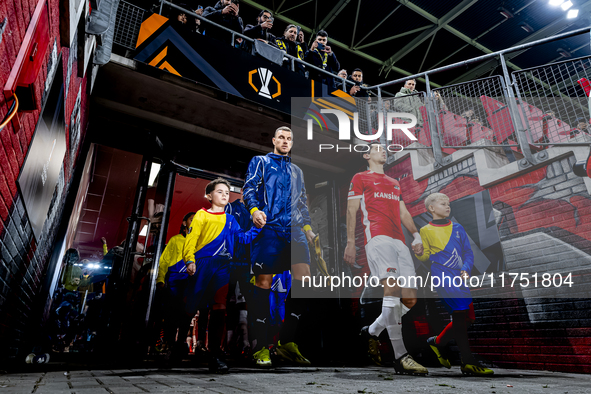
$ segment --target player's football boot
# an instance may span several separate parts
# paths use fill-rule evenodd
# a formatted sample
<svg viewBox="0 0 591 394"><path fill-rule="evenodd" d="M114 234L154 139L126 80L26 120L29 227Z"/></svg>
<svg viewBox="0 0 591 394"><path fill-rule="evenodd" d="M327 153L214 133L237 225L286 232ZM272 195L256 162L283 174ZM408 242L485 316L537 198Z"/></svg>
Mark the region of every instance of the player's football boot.
<svg viewBox="0 0 591 394"><path fill-rule="evenodd" d="M258 351L253 354L253 358L256 364L256 366L261 367L272 367L272 362L270 356L269 349L265 347Z"/></svg>
<svg viewBox="0 0 591 394"><path fill-rule="evenodd" d="M222 374L228 373L229 369L229 368L226 363L217 357L212 356L210 360L209 361L209 370L211 373L215 373Z"/></svg>
<svg viewBox="0 0 591 394"><path fill-rule="evenodd" d="M424 375L428 374L428 370L424 367L418 363L408 354L406 354L396 361L394 366L396 373L407 374L411 374Z"/></svg>
<svg viewBox="0 0 591 394"><path fill-rule="evenodd" d="M362 340L367 340L368 348L368 354L373 362L378 366L382 366L381 354L379 348L379 341L378 337L370 334L369 331L369 326L364 326L361 330L359 335L364 339Z"/></svg>
<svg viewBox="0 0 591 394"><path fill-rule="evenodd" d="M479 364L464 364L461 366L461 370L462 374L474 375L479 376L486 376L493 375L494 371Z"/></svg>
<svg viewBox="0 0 591 394"><path fill-rule="evenodd" d="M427 343L430 347L437 357L440 364L448 369L451 368L451 364L448 359L444 358L441 353L436 343L436 336L435 336L428 338Z"/></svg>
<svg viewBox="0 0 591 394"><path fill-rule="evenodd" d="M292 342L287 343L283 346L279 341L276 352L279 357L284 360L297 364L301 366L310 366L311 362L303 356L300 352L296 343Z"/></svg>

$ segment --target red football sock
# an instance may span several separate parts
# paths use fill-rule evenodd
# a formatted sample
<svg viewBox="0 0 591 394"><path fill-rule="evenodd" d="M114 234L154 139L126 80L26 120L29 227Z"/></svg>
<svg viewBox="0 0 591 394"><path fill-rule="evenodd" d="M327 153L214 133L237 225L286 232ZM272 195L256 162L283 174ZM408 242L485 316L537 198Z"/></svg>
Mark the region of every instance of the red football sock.
<svg viewBox="0 0 591 394"><path fill-rule="evenodd" d="M436 344L442 346L446 344L452 339L453 339L453 321L449 323L448 324L436 338Z"/></svg>

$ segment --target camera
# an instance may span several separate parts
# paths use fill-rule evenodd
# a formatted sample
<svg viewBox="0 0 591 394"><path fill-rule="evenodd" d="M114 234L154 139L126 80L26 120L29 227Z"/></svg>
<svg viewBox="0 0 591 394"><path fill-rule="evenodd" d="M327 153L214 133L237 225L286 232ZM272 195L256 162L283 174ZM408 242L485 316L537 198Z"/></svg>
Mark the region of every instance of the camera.
<svg viewBox="0 0 591 394"><path fill-rule="evenodd" d="M317 49L322 51L326 49L326 46L323 44L319 42L318 41L317 48Z"/></svg>
<svg viewBox="0 0 591 394"><path fill-rule="evenodd" d="M273 24L274 22L274 17L269 17L271 18L267 19L267 22Z"/></svg>

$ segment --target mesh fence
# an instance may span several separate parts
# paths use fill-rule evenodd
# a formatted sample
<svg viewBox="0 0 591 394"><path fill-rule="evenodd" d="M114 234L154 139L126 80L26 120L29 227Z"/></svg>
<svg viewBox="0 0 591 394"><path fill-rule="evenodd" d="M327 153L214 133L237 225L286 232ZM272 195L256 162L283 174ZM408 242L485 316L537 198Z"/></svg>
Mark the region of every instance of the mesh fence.
<svg viewBox="0 0 591 394"><path fill-rule="evenodd" d="M440 139L443 147L462 147L472 145L518 145L514 134L515 130L510 115L503 81L500 76L494 76L464 83L444 87L433 90L433 101Z"/></svg>
<svg viewBox="0 0 591 394"><path fill-rule="evenodd" d="M355 102L359 118L357 123L360 134L367 135L375 134L377 131L377 124L375 120L377 109L376 104L371 102L366 98L355 98Z"/></svg>
<svg viewBox="0 0 591 394"><path fill-rule="evenodd" d="M430 129L425 102L426 92L418 92L413 94L396 97L388 97L382 99L382 109L384 117L384 122L388 122L387 113L391 112L400 113L409 113L414 115L417 120L416 126L408 130L417 138L419 143L427 146L431 146L431 142ZM391 144L397 144L406 147L414 142L403 133L396 130L392 134L392 139ZM394 124L406 124L411 123L411 119L400 117L394 117L391 122Z"/></svg>
<svg viewBox="0 0 591 394"><path fill-rule="evenodd" d="M115 25L114 43L129 49L134 50L136 47L137 39L144 16L145 10L139 7L121 0L119 3Z"/></svg>
<svg viewBox="0 0 591 394"><path fill-rule="evenodd" d="M523 123L528 130L527 134L529 143L543 147L554 144L574 142L575 137L590 133L588 99L583 88L577 83L581 78L591 79L591 57L584 57L578 59L560 62L547 65L514 72L512 74L513 80L519 100L520 115Z"/></svg>

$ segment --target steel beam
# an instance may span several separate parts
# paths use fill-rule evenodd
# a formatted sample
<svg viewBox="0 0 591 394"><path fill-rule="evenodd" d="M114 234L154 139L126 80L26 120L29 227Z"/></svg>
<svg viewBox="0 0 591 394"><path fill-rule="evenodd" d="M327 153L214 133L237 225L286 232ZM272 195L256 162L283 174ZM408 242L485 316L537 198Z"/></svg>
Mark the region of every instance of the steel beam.
<svg viewBox="0 0 591 394"><path fill-rule="evenodd" d="M395 63L403 58L436 33L478 1L479 0L465 0L439 19L434 17L408 1L401 1L401 2L421 15L433 22L436 25L429 30L422 33L385 61L381 71L385 71L387 75L391 68ZM414 7L410 7L411 3Z"/></svg>

